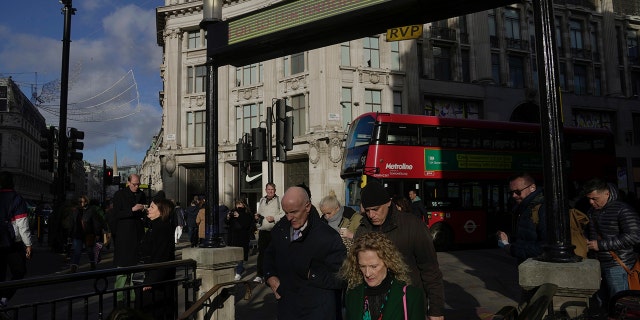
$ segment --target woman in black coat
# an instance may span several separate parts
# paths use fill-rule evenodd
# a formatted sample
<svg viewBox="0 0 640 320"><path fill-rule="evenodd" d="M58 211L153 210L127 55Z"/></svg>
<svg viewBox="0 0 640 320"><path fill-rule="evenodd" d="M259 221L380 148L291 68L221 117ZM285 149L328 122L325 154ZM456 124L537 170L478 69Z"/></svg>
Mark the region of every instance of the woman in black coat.
<svg viewBox="0 0 640 320"><path fill-rule="evenodd" d="M242 200L236 200L235 203L234 209L229 212L226 216L226 222L229 226L230 240L230 246L241 247L243 248L244 257L244 261L248 260L251 227L254 222L253 215L248 207ZM244 271L244 264L241 260L236 267L235 281L240 280Z"/></svg>
<svg viewBox="0 0 640 320"><path fill-rule="evenodd" d="M150 220L150 226L140 246L141 259L145 264L154 263L166 262L175 260L174 228L171 217L175 206L170 200L164 199L155 199L148 208L147 216ZM159 282L174 279L176 271L175 268L166 268L147 271L145 275L143 291L142 306L143 311L153 315L153 319L175 319L176 315L174 292L174 288L169 284L156 284Z"/></svg>

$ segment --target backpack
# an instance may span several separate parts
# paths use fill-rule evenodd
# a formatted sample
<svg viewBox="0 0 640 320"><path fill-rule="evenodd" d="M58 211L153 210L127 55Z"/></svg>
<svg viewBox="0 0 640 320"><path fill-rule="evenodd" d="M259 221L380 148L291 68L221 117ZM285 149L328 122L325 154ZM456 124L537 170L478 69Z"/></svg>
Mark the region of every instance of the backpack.
<svg viewBox="0 0 640 320"><path fill-rule="evenodd" d="M571 239L571 244L575 246L574 253L586 260L588 251L587 244L587 238L585 237L583 229L588 224L589 220L586 214L575 208L569 208L570 229ZM539 221L539 210L542 204L539 204L532 208L532 219L533 223L537 225Z"/></svg>

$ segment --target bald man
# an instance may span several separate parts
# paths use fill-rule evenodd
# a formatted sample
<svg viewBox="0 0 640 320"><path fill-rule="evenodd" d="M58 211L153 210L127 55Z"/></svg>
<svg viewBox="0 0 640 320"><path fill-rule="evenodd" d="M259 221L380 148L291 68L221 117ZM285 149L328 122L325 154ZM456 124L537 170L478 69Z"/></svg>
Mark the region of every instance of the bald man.
<svg viewBox="0 0 640 320"><path fill-rule="evenodd" d="M301 319L336 319L340 309L336 299L336 292L342 288L342 282L335 276L346 256L346 249L338 232L322 221L318 215L310 214L311 202L305 190L299 187L292 187L287 190L282 198L282 207L285 213L285 219L281 219L274 227L271 232L271 242L265 253L264 269L266 282L273 291L278 302L278 320Z"/></svg>

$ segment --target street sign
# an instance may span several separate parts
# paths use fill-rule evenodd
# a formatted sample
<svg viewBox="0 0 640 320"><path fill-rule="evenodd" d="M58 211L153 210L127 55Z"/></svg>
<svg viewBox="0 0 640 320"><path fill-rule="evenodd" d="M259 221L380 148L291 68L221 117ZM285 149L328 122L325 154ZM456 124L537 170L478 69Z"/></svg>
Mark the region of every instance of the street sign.
<svg viewBox="0 0 640 320"><path fill-rule="evenodd" d="M388 29L386 33L386 41L389 42L404 40L411 39L417 39L421 37L423 33L423 24L413 25L394 28Z"/></svg>

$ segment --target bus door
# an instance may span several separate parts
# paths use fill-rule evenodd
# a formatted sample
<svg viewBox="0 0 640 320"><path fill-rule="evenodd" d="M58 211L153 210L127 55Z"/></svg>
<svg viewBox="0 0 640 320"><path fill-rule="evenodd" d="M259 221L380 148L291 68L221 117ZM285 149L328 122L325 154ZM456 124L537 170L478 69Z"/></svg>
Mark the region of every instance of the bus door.
<svg viewBox="0 0 640 320"><path fill-rule="evenodd" d="M487 239L487 219L486 212L483 207L484 193L482 185L476 182L441 181L427 181L425 185L427 212L430 217L429 226L437 250L447 250L455 244L485 243Z"/></svg>

